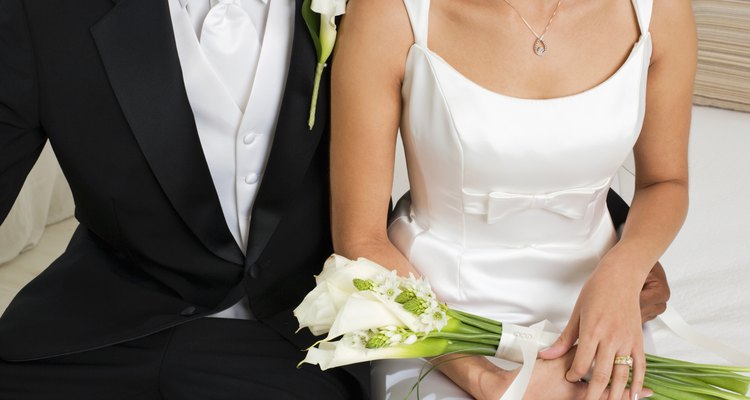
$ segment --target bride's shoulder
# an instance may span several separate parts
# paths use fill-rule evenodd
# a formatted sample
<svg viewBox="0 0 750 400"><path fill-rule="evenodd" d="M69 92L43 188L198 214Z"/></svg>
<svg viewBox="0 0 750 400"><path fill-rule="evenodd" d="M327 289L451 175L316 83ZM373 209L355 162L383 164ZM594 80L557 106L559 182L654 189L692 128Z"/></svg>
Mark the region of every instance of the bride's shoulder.
<svg viewBox="0 0 750 400"><path fill-rule="evenodd" d="M347 10L342 24L362 35L377 35L384 41L409 41L413 42L413 37L409 20L405 5L403 0L349 0L347 4Z"/></svg>
<svg viewBox="0 0 750 400"><path fill-rule="evenodd" d="M414 43L414 39L409 18L403 0L349 0L346 12L341 22L341 30L334 57L355 62L356 64L387 71L397 78L403 74L403 65L410 47Z"/></svg>
<svg viewBox="0 0 750 400"><path fill-rule="evenodd" d="M653 55L652 59L655 63L660 57L667 56L674 52L691 52L697 42L695 22L693 14L691 1L687 0L653 0L653 6L651 19L649 28L653 41Z"/></svg>

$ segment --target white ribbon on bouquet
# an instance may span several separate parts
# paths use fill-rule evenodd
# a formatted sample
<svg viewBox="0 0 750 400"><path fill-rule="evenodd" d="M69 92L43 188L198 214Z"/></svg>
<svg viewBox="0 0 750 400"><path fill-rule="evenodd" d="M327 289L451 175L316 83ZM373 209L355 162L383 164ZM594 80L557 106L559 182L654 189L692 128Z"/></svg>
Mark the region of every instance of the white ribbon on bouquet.
<svg viewBox="0 0 750 400"><path fill-rule="evenodd" d="M499 400L517 400L522 399L530 381L537 358L538 352L542 349L549 347L556 341L560 333L553 330L552 325L549 321L545 320L528 327L510 324L503 324L503 332L495 357L523 364L521 365L519 373L503 395Z"/></svg>

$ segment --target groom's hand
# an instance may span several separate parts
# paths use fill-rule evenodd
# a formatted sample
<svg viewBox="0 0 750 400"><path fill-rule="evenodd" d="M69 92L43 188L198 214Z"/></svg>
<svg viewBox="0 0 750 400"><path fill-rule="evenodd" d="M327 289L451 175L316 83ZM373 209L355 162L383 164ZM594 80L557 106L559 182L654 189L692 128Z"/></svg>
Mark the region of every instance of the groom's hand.
<svg viewBox="0 0 750 400"><path fill-rule="evenodd" d="M640 295L641 316L644 323L655 318L666 310L666 304L670 296L670 289L667 281L666 274L661 264L657 262L648 275L645 282Z"/></svg>

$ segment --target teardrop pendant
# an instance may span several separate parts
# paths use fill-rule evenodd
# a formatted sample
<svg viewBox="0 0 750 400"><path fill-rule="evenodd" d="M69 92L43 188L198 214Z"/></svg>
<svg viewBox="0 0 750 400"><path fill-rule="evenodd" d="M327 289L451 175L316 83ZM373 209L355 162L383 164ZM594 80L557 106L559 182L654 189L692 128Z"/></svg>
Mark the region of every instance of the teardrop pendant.
<svg viewBox="0 0 750 400"><path fill-rule="evenodd" d="M533 48L534 53L538 56L543 56L547 49L546 45L542 39L538 38L539 39L536 39L534 43Z"/></svg>

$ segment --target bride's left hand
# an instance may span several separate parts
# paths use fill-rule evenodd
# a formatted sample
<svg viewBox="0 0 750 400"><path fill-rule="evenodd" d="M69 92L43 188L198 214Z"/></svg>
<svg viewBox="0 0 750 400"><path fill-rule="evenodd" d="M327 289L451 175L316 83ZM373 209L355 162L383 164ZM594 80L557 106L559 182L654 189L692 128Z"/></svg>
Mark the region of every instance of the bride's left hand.
<svg viewBox="0 0 750 400"><path fill-rule="evenodd" d="M542 359L553 359L562 356L578 341L578 349L570 369L565 376L568 381L576 382L588 375L591 370L591 375L585 400L599 400L609 385L609 400L620 400L626 388L630 371L627 365L614 365L614 361L617 356L631 356L633 360L633 376L630 393L641 395L646 366L639 299L643 281L633 268L621 264L605 263L599 265L584 286L581 292L568 324L558 340L554 345L540 354Z"/></svg>

